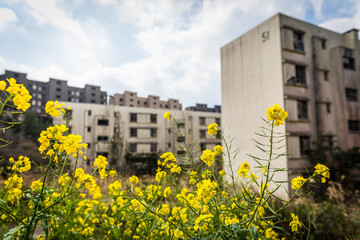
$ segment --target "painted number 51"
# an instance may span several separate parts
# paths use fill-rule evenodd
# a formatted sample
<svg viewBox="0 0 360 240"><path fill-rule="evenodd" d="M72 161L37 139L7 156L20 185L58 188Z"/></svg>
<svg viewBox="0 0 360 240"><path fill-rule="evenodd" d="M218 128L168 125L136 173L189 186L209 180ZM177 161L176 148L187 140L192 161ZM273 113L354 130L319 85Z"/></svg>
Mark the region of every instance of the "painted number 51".
<svg viewBox="0 0 360 240"><path fill-rule="evenodd" d="M269 40L269 31L264 31L266 32L262 32L261 36L262 40L262 42L267 42L265 41Z"/></svg>

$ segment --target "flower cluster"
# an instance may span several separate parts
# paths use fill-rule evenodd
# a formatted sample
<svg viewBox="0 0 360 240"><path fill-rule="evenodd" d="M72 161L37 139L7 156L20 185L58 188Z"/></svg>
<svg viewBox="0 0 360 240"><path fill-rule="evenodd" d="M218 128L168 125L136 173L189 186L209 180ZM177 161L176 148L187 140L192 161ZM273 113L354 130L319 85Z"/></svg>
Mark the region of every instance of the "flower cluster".
<svg viewBox="0 0 360 240"><path fill-rule="evenodd" d="M176 164L176 160L177 161L173 153L169 152L165 152L167 153L164 153L159 157L164 160L162 161L158 160L158 165L163 167L166 169L170 169L171 174L172 173L175 173L180 174L181 170L182 170L181 167Z"/></svg>
<svg viewBox="0 0 360 240"><path fill-rule="evenodd" d="M249 163L245 162L242 162L238 171L238 177L241 178L239 177L247 178L250 170L250 166Z"/></svg>
<svg viewBox="0 0 360 240"><path fill-rule="evenodd" d="M208 132L211 137L214 133L216 135L218 130L217 127L219 126L215 123L211 123L213 124L208 125Z"/></svg>
<svg viewBox="0 0 360 240"><path fill-rule="evenodd" d="M200 158L200 159L210 167L214 162L215 160L215 153L210 150L211 149L208 149L204 150Z"/></svg>
<svg viewBox="0 0 360 240"><path fill-rule="evenodd" d="M272 108L270 107L268 107L266 112L268 120L274 120L274 125L276 126L283 125L283 123L287 117L288 115L288 113L282 108L277 104L274 104Z"/></svg>
<svg viewBox="0 0 360 240"><path fill-rule="evenodd" d="M322 184L323 183L324 183L327 181L325 180L330 178L330 176L329 167L328 169L325 165L321 164L317 164L315 167L315 174L320 175L321 177Z"/></svg>
<svg viewBox="0 0 360 240"><path fill-rule="evenodd" d="M7 191L7 201L8 201L13 204L16 201L25 195L24 194L22 190L21 191L23 184L23 179L22 177L18 177L17 174L14 174L6 180L4 182L5 188Z"/></svg>
<svg viewBox="0 0 360 240"><path fill-rule="evenodd" d="M17 161L16 161L11 157L9 160L9 162L13 163L13 166L10 168L15 172L21 173L25 172L28 172L31 168L31 163L28 157L20 156L19 156Z"/></svg>
<svg viewBox="0 0 360 240"><path fill-rule="evenodd" d="M166 111L168 112L165 112L163 116L164 116L165 119L170 120L171 116L170 112Z"/></svg>
<svg viewBox="0 0 360 240"><path fill-rule="evenodd" d="M61 115L61 113L65 113L65 109L61 108L65 105L64 103L60 104L59 104L57 100L55 102L53 101L48 101L45 108L46 113L53 117L56 117Z"/></svg>
<svg viewBox="0 0 360 240"><path fill-rule="evenodd" d="M23 85L24 84L18 84L14 78L9 78L11 79L7 79L9 85L6 89L6 92L8 92L10 96L9 95L10 98L13 102L16 107L17 110L20 110L25 112L30 106L30 101L32 97L31 96L28 91ZM0 81L0 90L4 91L6 86L6 82L4 81Z"/></svg>
<svg viewBox="0 0 360 240"><path fill-rule="evenodd" d="M101 179L104 179L108 175L106 171L106 166L108 163L106 157L105 157L101 155L99 155L94 161L94 167L97 167L99 174Z"/></svg>

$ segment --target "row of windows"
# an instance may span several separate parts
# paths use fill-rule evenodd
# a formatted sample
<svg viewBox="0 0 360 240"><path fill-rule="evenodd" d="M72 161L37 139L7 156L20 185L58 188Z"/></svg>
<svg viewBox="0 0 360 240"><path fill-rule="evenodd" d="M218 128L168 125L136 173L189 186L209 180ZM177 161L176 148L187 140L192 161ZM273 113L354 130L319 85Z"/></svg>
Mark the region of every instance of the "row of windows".
<svg viewBox="0 0 360 240"><path fill-rule="evenodd" d="M129 146L129 151L133 153L136 153L137 151L137 143L130 143ZM150 146L150 152L154 153L157 152L157 143L151 143Z"/></svg>
<svg viewBox="0 0 360 240"><path fill-rule="evenodd" d="M206 125L206 118L204 117L199 117L199 124L202 126ZM215 118L215 123L219 125L220 126L221 125L221 121L220 118Z"/></svg>
<svg viewBox="0 0 360 240"><path fill-rule="evenodd" d="M138 137L138 132L137 130L139 129L135 128L130 128L130 137ZM155 128L151 128L150 131L150 135L152 138L156 138L157 136L157 129Z"/></svg>
<svg viewBox="0 0 360 240"><path fill-rule="evenodd" d="M137 119L137 114L135 113L130 113L130 122L135 122L139 121ZM157 115L155 114L151 114L150 117L150 122L153 123L157 123Z"/></svg>

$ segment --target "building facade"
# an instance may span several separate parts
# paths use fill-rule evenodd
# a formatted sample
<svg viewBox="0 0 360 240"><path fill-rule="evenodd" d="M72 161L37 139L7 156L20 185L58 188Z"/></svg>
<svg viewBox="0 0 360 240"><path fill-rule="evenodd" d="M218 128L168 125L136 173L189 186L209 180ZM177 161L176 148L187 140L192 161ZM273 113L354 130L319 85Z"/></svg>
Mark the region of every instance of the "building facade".
<svg viewBox="0 0 360 240"><path fill-rule="evenodd" d="M221 113L221 106L219 105L214 105L214 107L212 108L208 107L207 104L203 104L197 103L196 104L195 106L186 107L185 109L191 111L195 111L208 112L212 112Z"/></svg>
<svg viewBox="0 0 360 240"><path fill-rule="evenodd" d="M359 94L360 88L360 57L358 31L354 29L341 34L281 14L277 14L243 35L221 48L222 108L222 118L223 124L232 135L237 136L235 144L243 149L242 153L238 155L237 164L241 162L246 153L253 154L257 152L256 148L250 140L262 124L260 117L266 118L266 109L276 103L285 108L289 114L285 126L280 126L276 131L283 131L288 135L285 146L288 156L282 156L274 162L274 166L289 169L288 176L282 174L277 177L282 180L289 180L311 168L306 155L313 142L321 142L338 146L345 150L360 146L360 134L359 130L360 112Z"/></svg>
<svg viewBox="0 0 360 240"><path fill-rule="evenodd" d="M31 80L27 78L27 74L6 70L4 75L0 75L0 79L13 78L17 80L17 82L22 84L29 90L31 97L32 95L30 111L41 113L44 113L46 102L50 100L54 101L56 100L61 101L78 102L100 104L107 104L107 93L101 90L99 86L87 85L86 84L84 88L80 88L68 86L67 81L58 79L50 78L48 82L43 82L39 81Z"/></svg>
<svg viewBox="0 0 360 240"><path fill-rule="evenodd" d="M176 126L174 121L168 121L163 116L166 110L153 108L139 108L110 105L87 104L81 103L68 102L64 105L72 108L72 116L70 122L72 133L81 135L84 141L89 145L87 150L86 155L90 161L80 161L80 167L92 166L94 158L99 155L103 155L107 157L114 167L121 169L132 163L126 162L126 154L149 154L153 153L160 154L171 151L175 154L180 155L185 153L177 146L182 146L186 143L197 140L195 148L200 150L194 156L201 156L201 151L221 143L221 139L211 136L207 132L207 126L212 123L216 122L219 126L221 114L189 111L171 110L170 112L175 118L178 125ZM64 124L65 122L61 116L54 119L54 124Z"/></svg>
<svg viewBox="0 0 360 240"><path fill-rule="evenodd" d="M149 95L147 98L138 97L136 92L132 92L126 91L122 94L115 94L112 96L110 96L109 103L110 105L123 106L133 107L150 108L171 109L178 110L182 110L182 106L177 99L168 99L168 101L161 101L158 96Z"/></svg>

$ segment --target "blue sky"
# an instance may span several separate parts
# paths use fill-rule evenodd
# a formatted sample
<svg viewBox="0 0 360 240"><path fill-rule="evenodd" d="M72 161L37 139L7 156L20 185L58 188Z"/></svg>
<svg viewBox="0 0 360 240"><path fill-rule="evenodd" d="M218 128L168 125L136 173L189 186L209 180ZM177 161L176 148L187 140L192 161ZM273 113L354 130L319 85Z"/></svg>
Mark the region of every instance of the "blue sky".
<svg viewBox="0 0 360 240"><path fill-rule="evenodd" d="M341 33L353 28L360 28L360 0L354 0L218 0L205 0L199 1L191 0L0 0L0 73L6 69L27 73L29 79L47 81L50 77L69 81L69 85L83 87L85 83L99 85L110 95L128 90L138 92L138 96L157 95L163 100L170 98L179 99L184 107L200 103L206 103L210 106L221 103L220 48L265 20L279 12Z"/></svg>

